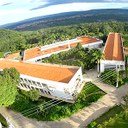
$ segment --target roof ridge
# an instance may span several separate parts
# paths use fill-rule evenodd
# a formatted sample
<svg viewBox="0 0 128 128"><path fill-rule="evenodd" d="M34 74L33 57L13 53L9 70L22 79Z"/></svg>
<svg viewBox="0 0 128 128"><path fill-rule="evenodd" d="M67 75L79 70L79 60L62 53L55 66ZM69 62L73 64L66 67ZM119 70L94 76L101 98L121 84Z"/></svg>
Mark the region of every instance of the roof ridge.
<svg viewBox="0 0 128 128"><path fill-rule="evenodd" d="M119 34L118 33L114 33L113 48L112 60L114 60L118 55L118 45L119 41L118 40L118 36Z"/></svg>

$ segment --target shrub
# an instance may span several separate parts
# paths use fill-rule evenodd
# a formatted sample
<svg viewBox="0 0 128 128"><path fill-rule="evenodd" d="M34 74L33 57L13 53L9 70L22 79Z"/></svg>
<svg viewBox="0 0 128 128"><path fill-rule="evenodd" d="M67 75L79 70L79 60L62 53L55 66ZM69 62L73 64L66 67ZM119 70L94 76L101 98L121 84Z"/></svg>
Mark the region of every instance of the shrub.
<svg viewBox="0 0 128 128"><path fill-rule="evenodd" d="M102 73L101 73L100 77L102 81L108 84L112 85L116 85L116 81L117 77L116 72L112 70L106 70ZM109 74L109 75L108 76L108 74ZM109 78L109 76L110 76L110 77Z"/></svg>
<svg viewBox="0 0 128 128"><path fill-rule="evenodd" d="M27 91L21 90L21 93L33 101L37 101L39 99L40 95L39 91L34 89L33 89L29 91Z"/></svg>
<svg viewBox="0 0 128 128"><path fill-rule="evenodd" d="M90 123L88 127L89 128L95 128L97 125L98 124L94 121Z"/></svg>
<svg viewBox="0 0 128 128"><path fill-rule="evenodd" d="M35 112L35 113L29 117L34 118L36 118L38 120L59 120L63 118L71 116L74 113L78 111L86 106L90 105L93 102L97 101L98 99L99 98L104 95L104 92L103 92L93 84L91 83L86 83L78 97L75 103L74 104L63 102L57 105L56 104L56 103L48 103L46 102L50 100L48 98L44 98L42 97L38 100L37 101L33 101L29 98L28 94L26 95L28 92L20 91L17 97L15 103L10 107L13 109L17 111L22 112L23 110L30 109L30 108L35 106L39 109L38 113L34 111L36 110L34 108L31 112L31 113ZM50 108L51 109L42 110L50 106L53 105L55 104L55 106ZM42 104L41 109L39 108L40 104ZM27 114L25 114L23 115L27 116ZM44 104L45 102L45 106ZM95 93L96 92L98 93Z"/></svg>
<svg viewBox="0 0 128 128"><path fill-rule="evenodd" d="M3 126L7 128L8 128L8 125L6 120L0 113L0 121L2 125Z"/></svg>
<svg viewBox="0 0 128 128"><path fill-rule="evenodd" d="M86 70L94 68L96 64L98 58L102 58L101 57L102 54L96 54L101 52L99 51L101 50L96 49L90 50L82 48L81 44L79 42L77 46L75 47L77 48L73 48L67 51L66 51L56 54L51 55L51 56L44 59L43 62L50 63L61 64L68 65L81 66L83 70L84 69L88 69Z"/></svg>

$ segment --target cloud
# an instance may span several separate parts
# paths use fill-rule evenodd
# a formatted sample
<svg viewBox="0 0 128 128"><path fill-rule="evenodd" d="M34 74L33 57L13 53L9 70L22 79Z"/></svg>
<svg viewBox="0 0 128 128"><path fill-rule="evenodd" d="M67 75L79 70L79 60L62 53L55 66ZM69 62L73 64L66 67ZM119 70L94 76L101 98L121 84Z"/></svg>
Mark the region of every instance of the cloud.
<svg viewBox="0 0 128 128"><path fill-rule="evenodd" d="M77 11L81 11L93 9L99 9L116 8L124 8L128 7L128 4L126 3L108 2L105 1L107 0L100 0L103 2L99 2L99 0L97 0L95 2L91 2L95 0L86 0L89 2L85 2L85 0L26 0L22 0L22 2L19 2L19 0L0 0L0 24L2 25L3 24L20 21L26 19L39 16L43 16L60 13L64 12ZM7 6L1 6L1 5L11 3L11 5ZM33 9L37 7L41 7L36 9ZM126 0L122 0L124 1L126 2ZM113 0L108 0L111 1ZM34 10L31 10L32 9Z"/></svg>
<svg viewBox="0 0 128 128"><path fill-rule="evenodd" d="M126 2L127 4L128 0L102 0L105 2L115 2L119 3Z"/></svg>
<svg viewBox="0 0 128 128"><path fill-rule="evenodd" d="M39 7L33 8L30 10L34 10L47 7L50 6L63 4L74 3L100 3L105 2L103 3L108 2L118 2L116 3L128 2L128 0L46 0L47 2L47 4L38 6ZM41 0L43 1L45 0Z"/></svg>
<svg viewBox="0 0 128 128"><path fill-rule="evenodd" d="M94 0L47 0L47 4L38 6L39 7L33 8L30 10L34 10L47 7L55 5L66 4L71 3L75 3L88 2L94 1ZM95 2L98 1L96 0L95 0Z"/></svg>
<svg viewBox="0 0 128 128"><path fill-rule="evenodd" d="M4 0L0 0L0 5L3 6L3 5L9 3Z"/></svg>
<svg viewBox="0 0 128 128"><path fill-rule="evenodd" d="M0 6L6 6L11 4L13 3L6 3L2 5Z"/></svg>

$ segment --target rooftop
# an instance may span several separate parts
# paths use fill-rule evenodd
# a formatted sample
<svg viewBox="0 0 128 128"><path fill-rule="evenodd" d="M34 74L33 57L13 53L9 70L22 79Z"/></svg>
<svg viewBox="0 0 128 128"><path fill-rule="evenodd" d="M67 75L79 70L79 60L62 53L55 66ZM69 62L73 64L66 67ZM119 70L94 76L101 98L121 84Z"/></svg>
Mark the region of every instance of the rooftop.
<svg viewBox="0 0 128 128"><path fill-rule="evenodd" d="M54 65L46 64L30 63L17 61L5 59L1 59L0 62L0 69L9 68L13 67L17 69L20 73L21 74L22 74L34 77L43 79L50 80L58 82L68 83L77 71L79 69L75 67L71 68L70 66L66 66Z"/></svg>
<svg viewBox="0 0 128 128"><path fill-rule="evenodd" d="M5 58L7 59L11 59L15 58L19 56L19 53L14 53L9 55Z"/></svg>
<svg viewBox="0 0 128 128"><path fill-rule="evenodd" d="M51 48L49 47L48 49L44 50L41 51L39 47L34 48L26 50L25 52L25 56L24 60L28 60L39 56L45 55L50 53L55 52L62 50L68 49L68 44L63 44L62 46L62 44L59 46L60 45L56 46L55 46ZM91 43L97 42L100 40L98 39L86 36L82 37L77 38L78 41L71 43L70 44L71 49L72 48L77 46L77 44L79 41L80 40L81 45L83 45ZM68 43L68 40L67 41Z"/></svg>
<svg viewBox="0 0 128 128"><path fill-rule="evenodd" d="M70 45L71 48L76 47L78 42L80 42L82 46L83 45L89 44L91 43L95 43L99 41L99 39L87 36L82 36L84 37L81 37L74 39L61 42L59 42L46 46L48 45L41 47L37 47L29 49L28 48L25 52L24 60L28 60L33 58L41 56L55 52L57 52L61 50L65 50L69 48L69 44L71 44ZM16 58L17 54L13 54L15 55L10 55L7 57L5 58L10 59ZM68 41L69 43L68 45Z"/></svg>
<svg viewBox="0 0 128 128"><path fill-rule="evenodd" d="M105 46L104 51L104 59L107 60L124 61L124 57L123 48L121 36L119 33L110 33L108 36Z"/></svg>

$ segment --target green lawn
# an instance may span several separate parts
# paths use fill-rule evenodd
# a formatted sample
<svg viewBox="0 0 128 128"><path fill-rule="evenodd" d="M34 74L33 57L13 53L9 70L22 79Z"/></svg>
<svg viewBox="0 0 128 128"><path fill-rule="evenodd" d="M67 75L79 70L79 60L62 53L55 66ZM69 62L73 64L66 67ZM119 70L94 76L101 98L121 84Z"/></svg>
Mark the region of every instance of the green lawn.
<svg viewBox="0 0 128 128"><path fill-rule="evenodd" d="M120 106L116 106L114 107L100 117L95 120L96 121L91 122L88 126L88 128L128 128L128 115L126 114L125 113L122 107Z"/></svg>
<svg viewBox="0 0 128 128"><path fill-rule="evenodd" d="M0 58L3 58L5 52L0 52Z"/></svg>
<svg viewBox="0 0 128 128"><path fill-rule="evenodd" d="M111 117L114 117L116 112L116 114L117 114L121 112L122 111L122 107L120 106L116 106L111 109L106 113L102 115L102 116L95 120L98 124L102 123L103 121L107 120Z"/></svg>
<svg viewBox="0 0 128 128"><path fill-rule="evenodd" d="M102 91L97 87L94 84L90 83L86 83L78 97L75 103L74 104L63 102L51 108L44 111L40 111L38 114L35 109L32 109L31 113L35 112L36 113L30 116L31 118L35 118L39 120L59 120L63 118L71 116L72 114L77 112L83 108L90 105L91 103L96 101L104 95L105 93ZM19 94L17 96L16 100L12 106L10 107L14 110L20 112L25 116L27 116L30 114L28 113L23 113L23 110L29 109L40 104L45 103L50 100L51 99L49 99L42 97L37 101L34 102L30 100L30 99L19 92ZM50 103L49 105L51 106Z"/></svg>

